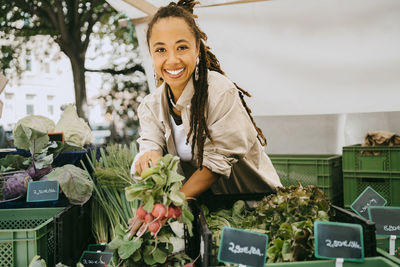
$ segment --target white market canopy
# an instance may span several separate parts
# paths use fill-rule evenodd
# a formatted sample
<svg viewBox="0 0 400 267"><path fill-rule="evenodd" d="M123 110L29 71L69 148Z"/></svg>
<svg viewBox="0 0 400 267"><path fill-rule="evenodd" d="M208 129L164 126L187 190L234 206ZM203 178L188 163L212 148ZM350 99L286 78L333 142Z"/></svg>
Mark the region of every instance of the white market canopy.
<svg viewBox="0 0 400 267"><path fill-rule="evenodd" d="M321 114L335 114L369 112L400 111L400 0L320 0L222 1L200 0L202 8L195 8L199 25L208 36L208 43L220 61L223 69L230 78L253 95L248 101L255 116ZM142 18L154 13L157 8L170 2L163 0L107 0L116 10L125 14L134 22L151 90L154 90L152 64L148 52L145 38L146 22Z"/></svg>

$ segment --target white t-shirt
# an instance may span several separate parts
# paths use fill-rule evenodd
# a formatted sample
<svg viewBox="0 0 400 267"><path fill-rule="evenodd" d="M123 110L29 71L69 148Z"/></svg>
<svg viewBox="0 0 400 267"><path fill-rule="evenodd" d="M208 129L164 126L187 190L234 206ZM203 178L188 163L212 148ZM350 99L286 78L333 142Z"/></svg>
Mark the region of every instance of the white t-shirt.
<svg viewBox="0 0 400 267"><path fill-rule="evenodd" d="M191 161L192 156L191 153L191 146L188 144L186 144L186 133L185 133L183 124L177 125L171 115L170 117L172 126L173 136L176 148L177 153L181 160L184 161Z"/></svg>

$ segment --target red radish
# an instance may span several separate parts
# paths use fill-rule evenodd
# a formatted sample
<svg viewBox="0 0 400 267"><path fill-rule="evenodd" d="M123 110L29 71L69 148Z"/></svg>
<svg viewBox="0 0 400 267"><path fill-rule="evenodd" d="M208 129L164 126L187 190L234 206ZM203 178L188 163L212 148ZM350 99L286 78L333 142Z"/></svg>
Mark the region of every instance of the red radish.
<svg viewBox="0 0 400 267"><path fill-rule="evenodd" d="M157 220L158 221L151 222L148 227L148 230L152 233L154 234L158 232L161 226L160 222Z"/></svg>
<svg viewBox="0 0 400 267"><path fill-rule="evenodd" d="M140 227L138 231L136 232L136 236L139 238L145 233L148 228L149 223L148 225L148 223L143 223Z"/></svg>
<svg viewBox="0 0 400 267"><path fill-rule="evenodd" d="M149 223L153 221L154 220L154 216L153 218L152 214L149 213L145 215L144 219L146 223Z"/></svg>
<svg viewBox="0 0 400 267"><path fill-rule="evenodd" d="M158 223L158 225L156 224L154 225L154 229L150 230L150 226L149 225L149 230L154 237L155 242L155 246L151 252L149 253L152 254L154 252L157 247L157 242L158 242L157 238L157 234L158 234L162 227L166 222L169 219L165 217L163 217L160 221L156 220L150 224L157 223ZM152 231L153 230L155 231Z"/></svg>
<svg viewBox="0 0 400 267"><path fill-rule="evenodd" d="M173 205L170 205L168 208L168 218L179 218L181 215L181 210L180 208Z"/></svg>
<svg viewBox="0 0 400 267"><path fill-rule="evenodd" d="M166 213L166 209L164 205L160 203L158 203L154 205L152 212L152 214L157 220L162 218L164 217Z"/></svg>
<svg viewBox="0 0 400 267"><path fill-rule="evenodd" d="M128 237L129 237L133 236L142 225L144 221L137 217L133 217L135 218L131 218L128 223L129 225L129 230Z"/></svg>
<svg viewBox="0 0 400 267"><path fill-rule="evenodd" d="M173 218L179 218L181 215L181 208L179 207L175 207L175 215L174 213L175 217Z"/></svg>
<svg viewBox="0 0 400 267"><path fill-rule="evenodd" d="M170 218L175 218L175 207L172 205L171 204L168 208L168 213L167 217Z"/></svg>
<svg viewBox="0 0 400 267"><path fill-rule="evenodd" d="M147 213L144 209L142 204L137 210L136 212L136 216L142 220L144 220L145 217Z"/></svg>

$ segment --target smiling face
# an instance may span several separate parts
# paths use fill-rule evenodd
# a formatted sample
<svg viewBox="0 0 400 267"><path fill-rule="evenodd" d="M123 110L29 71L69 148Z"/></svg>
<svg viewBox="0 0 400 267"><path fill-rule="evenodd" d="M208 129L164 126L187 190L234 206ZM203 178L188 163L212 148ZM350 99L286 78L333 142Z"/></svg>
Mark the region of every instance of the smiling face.
<svg viewBox="0 0 400 267"><path fill-rule="evenodd" d="M194 35L183 18L170 17L160 19L153 25L149 42L150 53L152 57L156 73L160 77L170 86L173 91L182 91L185 87L191 77L196 65L196 59L199 53L199 49Z"/></svg>

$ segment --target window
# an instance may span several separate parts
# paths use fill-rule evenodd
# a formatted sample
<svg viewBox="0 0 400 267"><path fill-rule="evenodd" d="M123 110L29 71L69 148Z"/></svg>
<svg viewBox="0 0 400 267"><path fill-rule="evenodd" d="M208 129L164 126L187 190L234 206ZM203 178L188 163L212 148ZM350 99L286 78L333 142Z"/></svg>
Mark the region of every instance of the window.
<svg viewBox="0 0 400 267"><path fill-rule="evenodd" d="M54 115L54 109L53 105L48 105L48 106L47 110L50 115Z"/></svg>
<svg viewBox="0 0 400 267"><path fill-rule="evenodd" d="M26 69L27 71L31 71L32 69L31 59L29 58L27 58L26 61Z"/></svg>
<svg viewBox="0 0 400 267"><path fill-rule="evenodd" d="M15 93L5 93L5 99L7 100L11 100L13 98L14 94Z"/></svg>
<svg viewBox="0 0 400 267"><path fill-rule="evenodd" d="M46 62L44 65L44 68L46 73L50 73L50 68L49 63Z"/></svg>
<svg viewBox="0 0 400 267"><path fill-rule="evenodd" d="M32 104L27 104L26 107L26 114L29 115L34 115L34 105Z"/></svg>
<svg viewBox="0 0 400 267"><path fill-rule="evenodd" d="M47 95L47 99L48 101L52 101L55 97L54 95Z"/></svg>
<svg viewBox="0 0 400 267"><path fill-rule="evenodd" d="M26 62L25 60L26 66L26 70L28 71L32 71L32 65L31 54L31 50L28 49L26 52Z"/></svg>
<svg viewBox="0 0 400 267"><path fill-rule="evenodd" d="M29 100L33 100L34 99L36 95L34 94L26 94L26 99Z"/></svg>

